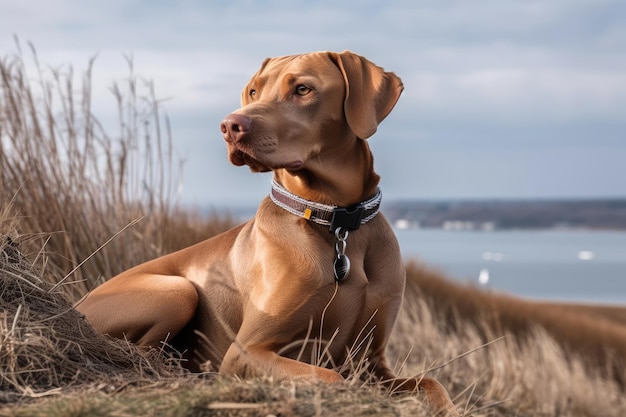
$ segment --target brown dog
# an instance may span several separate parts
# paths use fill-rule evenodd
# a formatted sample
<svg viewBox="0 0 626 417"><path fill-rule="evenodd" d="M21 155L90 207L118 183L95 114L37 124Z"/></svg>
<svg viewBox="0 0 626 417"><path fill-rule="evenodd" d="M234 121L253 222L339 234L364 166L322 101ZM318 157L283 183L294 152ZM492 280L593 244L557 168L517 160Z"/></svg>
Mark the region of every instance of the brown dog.
<svg viewBox="0 0 626 417"><path fill-rule="evenodd" d="M380 199L371 153L365 139L374 134L378 125L392 110L404 87L396 74L386 72L360 56L350 53L316 53L267 59L242 92L242 107L226 117L221 126L232 164L249 166L252 171L274 171L271 196L260 203L256 216L246 224L188 248L132 268L95 289L78 308L97 330L147 346L159 346L166 338L175 347L189 352L190 366L243 376L265 374L280 378L295 378L333 382L344 380L340 373L320 365L334 366L363 359L375 377L394 390L424 391L433 410L458 415L445 389L437 381L426 378L397 379L385 360L385 348L400 307L405 285L405 269L393 231L378 210Z"/></svg>

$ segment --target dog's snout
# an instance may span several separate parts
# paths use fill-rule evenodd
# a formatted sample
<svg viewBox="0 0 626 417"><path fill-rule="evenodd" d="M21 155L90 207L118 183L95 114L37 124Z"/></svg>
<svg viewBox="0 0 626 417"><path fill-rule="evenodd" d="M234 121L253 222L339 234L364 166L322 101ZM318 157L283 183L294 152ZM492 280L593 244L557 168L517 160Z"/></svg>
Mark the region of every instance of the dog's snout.
<svg viewBox="0 0 626 417"><path fill-rule="evenodd" d="M244 115L236 114L230 114L221 122L221 130L226 141L232 143L236 143L242 140L242 138L251 130L252 121L250 118Z"/></svg>

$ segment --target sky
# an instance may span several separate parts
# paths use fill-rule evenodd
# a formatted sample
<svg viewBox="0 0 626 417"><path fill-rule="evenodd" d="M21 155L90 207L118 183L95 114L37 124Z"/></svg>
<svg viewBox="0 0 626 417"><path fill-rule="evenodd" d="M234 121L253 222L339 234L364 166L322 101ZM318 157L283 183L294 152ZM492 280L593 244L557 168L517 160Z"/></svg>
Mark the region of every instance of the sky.
<svg viewBox="0 0 626 417"><path fill-rule="evenodd" d="M406 88L395 108L369 140L385 199L626 198L626 2L619 0L465 0L309 1L301 0L251 1L151 0L91 2L75 0L0 0L0 58L16 53L15 38L34 44L41 62L52 67L72 66L78 75L86 69L90 58L96 57L92 76L95 117L110 121L118 111L109 87L129 74L126 57L132 55L135 72L154 84L155 92L170 120L176 156L184 161L179 198L183 203L201 206L254 204L269 193L270 176L229 165L219 125L224 116L239 107L240 92L265 58L321 50L356 52L401 77Z"/></svg>

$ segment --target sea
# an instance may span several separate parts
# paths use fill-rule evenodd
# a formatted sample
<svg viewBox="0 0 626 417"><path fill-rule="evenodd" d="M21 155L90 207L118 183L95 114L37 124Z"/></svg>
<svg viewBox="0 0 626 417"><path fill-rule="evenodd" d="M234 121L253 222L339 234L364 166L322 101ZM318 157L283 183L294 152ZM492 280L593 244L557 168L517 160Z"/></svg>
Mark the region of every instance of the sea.
<svg viewBox="0 0 626 417"><path fill-rule="evenodd" d="M493 230L489 231L404 228L396 228L395 232L405 260L414 259L456 281L532 299L626 305L626 231L551 230Z"/></svg>

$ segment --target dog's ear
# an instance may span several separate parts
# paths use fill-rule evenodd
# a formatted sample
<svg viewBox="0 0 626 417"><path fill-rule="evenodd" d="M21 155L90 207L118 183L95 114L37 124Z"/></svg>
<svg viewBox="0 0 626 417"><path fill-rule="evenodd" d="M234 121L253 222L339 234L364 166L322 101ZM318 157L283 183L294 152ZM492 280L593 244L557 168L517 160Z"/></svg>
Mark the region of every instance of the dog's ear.
<svg viewBox="0 0 626 417"><path fill-rule="evenodd" d="M401 79L392 72L386 72L381 68L372 63L365 58L348 51L340 53L329 53L331 58L339 68L344 78L346 89L344 104L344 111L348 124L353 132L361 139L365 139L371 136L376 132L378 124L391 112L404 88Z"/></svg>

